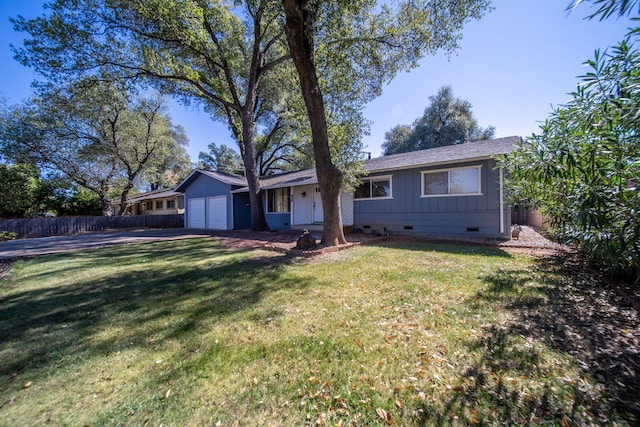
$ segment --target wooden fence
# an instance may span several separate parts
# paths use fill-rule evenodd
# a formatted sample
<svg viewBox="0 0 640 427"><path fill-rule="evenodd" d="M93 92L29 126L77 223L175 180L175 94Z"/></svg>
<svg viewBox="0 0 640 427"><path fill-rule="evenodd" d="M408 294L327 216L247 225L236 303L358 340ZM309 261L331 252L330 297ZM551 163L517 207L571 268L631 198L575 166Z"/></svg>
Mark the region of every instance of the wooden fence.
<svg viewBox="0 0 640 427"><path fill-rule="evenodd" d="M133 215L131 216L91 216L44 218L14 219L0 219L0 231L4 231L16 233L18 239L42 237L61 235L69 235L87 232L92 232L121 229L160 228L177 228L185 226L183 215Z"/></svg>
<svg viewBox="0 0 640 427"><path fill-rule="evenodd" d="M511 211L512 215L512 224L527 225L539 228L544 229L548 228L548 224L544 220L544 219L538 211L534 209L518 207L513 207Z"/></svg>

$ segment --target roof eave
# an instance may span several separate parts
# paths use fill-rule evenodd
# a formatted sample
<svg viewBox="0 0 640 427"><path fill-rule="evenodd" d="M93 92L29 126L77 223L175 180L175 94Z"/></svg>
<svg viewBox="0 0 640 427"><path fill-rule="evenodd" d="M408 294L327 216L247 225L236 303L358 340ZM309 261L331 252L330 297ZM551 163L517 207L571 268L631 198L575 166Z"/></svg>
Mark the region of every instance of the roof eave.
<svg viewBox="0 0 640 427"><path fill-rule="evenodd" d="M420 163L411 165L392 167L388 167L376 169L367 169L368 173L387 172L399 170L404 170L437 166L449 164L460 163L483 161L493 159L503 154L497 154L495 155L488 155L484 156L472 157L467 159L445 160L436 162Z"/></svg>

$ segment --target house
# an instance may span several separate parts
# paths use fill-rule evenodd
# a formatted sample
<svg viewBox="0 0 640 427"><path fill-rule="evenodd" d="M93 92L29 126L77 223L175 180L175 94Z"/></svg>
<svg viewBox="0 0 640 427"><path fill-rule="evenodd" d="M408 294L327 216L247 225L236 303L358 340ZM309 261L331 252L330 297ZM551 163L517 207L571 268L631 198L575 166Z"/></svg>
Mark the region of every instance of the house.
<svg viewBox="0 0 640 427"><path fill-rule="evenodd" d="M519 137L508 137L375 158L366 161L365 169L368 173L354 192L341 192L342 225L367 233L410 235L471 236L509 239L511 220L510 208L505 202L503 170L497 167L496 157L513 151L520 141ZM174 190L184 193L186 206L185 228L231 229L247 228L250 224L248 190L243 176L196 170ZM273 229L301 228L323 222L323 211L315 169L262 177L260 186L264 192L265 215L268 225Z"/></svg>
<svg viewBox="0 0 640 427"><path fill-rule="evenodd" d="M172 189L161 189L135 195L127 198L127 206L126 215L167 215L184 214L184 195ZM120 200L115 200L111 202L112 210L115 213L119 212L120 206Z"/></svg>

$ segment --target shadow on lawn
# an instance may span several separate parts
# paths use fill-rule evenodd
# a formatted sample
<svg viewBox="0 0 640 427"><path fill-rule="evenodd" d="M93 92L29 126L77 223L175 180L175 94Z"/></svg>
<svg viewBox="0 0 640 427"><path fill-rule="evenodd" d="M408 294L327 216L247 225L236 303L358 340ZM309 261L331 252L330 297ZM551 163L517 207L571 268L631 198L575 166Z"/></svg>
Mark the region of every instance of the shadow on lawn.
<svg viewBox="0 0 640 427"><path fill-rule="evenodd" d="M79 279L78 283L21 292L11 292L0 302L0 349L12 356L0 363L0 378L9 378L27 372L47 372L70 358L101 356L131 347L147 346L150 340L157 342L179 336L195 329L204 321L211 321L251 307L258 303L265 294L284 288L305 288L308 282L300 278L282 277L282 264L287 258L283 256L248 257L245 252L235 251L212 245L211 241L199 242L192 240L167 245L155 244L133 245L71 254L76 263L54 270L54 265L42 275L55 275L78 272L88 265L103 264L117 268L127 265L140 266L120 275L107 275L90 279ZM119 329L116 338L100 338L100 331L114 327ZM151 270L144 268L145 260L152 260L168 267ZM170 326L161 321L169 314L181 319ZM66 254L47 257L43 264L70 256ZM184 260L195 259L207 261L189 266Z"/></svg>
<svg viewBox="0 0 640 427"><path fill-rule="evenodd" d="M461 384L470 378L475 379L459 393L455 393L445 404L445 410L424 407L424 424L438 420L449 423L451 413L468 415L460 420L462 424L493 423L492 415L505 422L514 424L548 422L564 425L565 421L571 425L592 424L607 424L623 420L634 426L640 421L640 323L637 311L628 305L607 283L592 272L576 257L567 255L563 257L540 258L533 270L501 270L483 278L489 285L488 289L479 293L478 300L498 303L515 314L518 319L505 325L488 327L481 339L471 344L472 349L482 349L482 359L462 373ZM513 374L544 379L544 372L540 371L540 351L533 345L524 347L516 344L524 339L531 343L543 343L554 351L571 355L583 375L600 386L593 387L577 378L568 378L562 388L556 383L536 392L517 388L504 383L505 375ZM497 413L473 416L474 400L488 400L494 405Z"/></svg>

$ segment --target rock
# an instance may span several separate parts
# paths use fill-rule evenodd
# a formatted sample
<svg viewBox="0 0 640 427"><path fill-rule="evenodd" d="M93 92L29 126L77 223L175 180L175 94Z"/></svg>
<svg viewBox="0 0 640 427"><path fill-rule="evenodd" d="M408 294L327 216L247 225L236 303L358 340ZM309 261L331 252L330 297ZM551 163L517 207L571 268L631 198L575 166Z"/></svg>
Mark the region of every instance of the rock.
<svg viewBox="0 0 640 427"><path fill-rule="evenodd" d="M296 245L296 249L307 250L312 249L316 247L316 238L311 235L307 229L305 229L302 234L298 239Z"/></svg>
<svg viewBox="0 0 640 427"><path fill-rule="evenodd" d="M519 240L519 236L521 231L521 226L520 226L517 224L515 224L512 229L512 238L515 240Z"/></svg>

